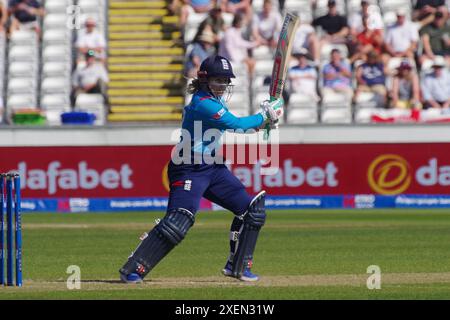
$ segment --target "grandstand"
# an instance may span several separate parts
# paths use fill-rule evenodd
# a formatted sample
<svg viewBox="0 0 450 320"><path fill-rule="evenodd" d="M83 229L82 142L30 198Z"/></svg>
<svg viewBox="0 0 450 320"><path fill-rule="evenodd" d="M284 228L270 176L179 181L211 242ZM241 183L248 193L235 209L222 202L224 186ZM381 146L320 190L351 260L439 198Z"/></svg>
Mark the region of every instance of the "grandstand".
<svg viewBox="0 0 450 320"><path fill-rule="evenodd" d="M208 12L197 13L191 8L184 26L181 22L181 17L169 10L172 0L39 0L46 13L37 19L42 33L24 27L0 37L0 85L2 89L1 120L3 124L20 124L63 125L61 114L87 112L95 115L95 126L110 123L167 123L180 120L183 106L191 99L185 92L186 81L183 77L184 65L201 22L208 16ZM309 62L316 69L319 76L317 82L320 101L313 101L302 93L290 92L285 122L292 124L340 123L344 124L372 122L375 114L380 121L394 121L399 118L412 123L411 110L381 108L376 106L376 96L370 92L359 95L356 100L349 100L339 94L323 94L323 68L327 64L331 50L338 47L347 61L350 57L349 45L341 44L326 44L321 46L319 60ZM72 75L75 70L85 67L86 63L79 60L76 43L88 18L96 20L97 29L107 40L106 68L108 72L109 82L103 93L81 93L71 100L73 82ZM234 68L237 73L234 93L229 103L230 108L237 116L244 116L254 113L260 102L268 96L268 84L273 62L272 50L264 45L253 50L252 55L256 61L255 74L250 76L245 67L235 63ZM274 7L282 14L288 11L298 13L303 24L311 24L313 20L327 13L328 0L274 0ZM371 7L381 15L385 29L395 22L397 9L405 10L408 20L413 20L416 1L402 0L369 0ZM336 4L339 14L348 17L361 9L361 0L337 0ZM431 61L418 62L423 52L423 45L420 40L412 64L419 75L425 75L431 67ZM390 90L393 75L404 58L393 58L389 60L386 87ZM422 118L432 121L449 117L443 110L422 110ZM253 12L261 12L264 0L252 0ZM227 27L231 25L233 13L223 11L222 15ZM355 70L359 61L352 63L352 87L356 90ZM323 34L323 30L315 28L318 38Z"/></svg>

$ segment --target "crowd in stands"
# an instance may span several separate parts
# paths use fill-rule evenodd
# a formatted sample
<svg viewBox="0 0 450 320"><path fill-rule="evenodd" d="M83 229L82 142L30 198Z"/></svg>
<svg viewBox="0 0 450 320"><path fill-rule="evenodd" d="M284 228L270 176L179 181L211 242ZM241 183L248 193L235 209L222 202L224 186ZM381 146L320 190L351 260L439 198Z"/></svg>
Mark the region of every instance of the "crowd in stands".
<svg viewBox="0 0 450 320"><path fill-rule="evenodd" d="M104 33L100 32L96 29L97 23L93 18L87 17L83 23L82 30L75 30L72 45L76 57L72 62L72 89L70 100L72 109L74 107L77 96L81 93L97 93L102 94L107 102L106 93L106 84L109 80L106 68L107 50L107 42ZM15 35L21 32L30 31L36 32L38 42L45 42L44 17L48 14L53 14L53 11L47 12L45 4L50 3L50 5L61 6L61 13L66 16L67 3L61 3L39 0L0 0L0 39L4 39L6 47L8 41L13 42ZM3 90L0 90L0 124L2 121L11 122L9 115L5 117L5 112L3 94ZM67 30L66 17L57 28ZM70 52L65 55L71 56Z"/></svg>
<svg viewBox="0 0 450 320"><path fill-rule="evenodd" d="M450 20L449 15L450 1L440 0L424 0L406 1L407 6L398 6L393 9L389 8L389 1L363 0L358 3L359 9L346 10L354 1L327 1L326 12L317 12L316 7L321 0L302 2L309 4L312 13L309 20L301 10L297 12L302 21L295 36L286 92L286 99L295 94L305 95L313 102L322 102L337 95L352 106L356 106L369 93L378 108L420 109L439 108L450 113ZM186 55L186 75L194 78L201 61L207 56L215 53L227 57L233 64L247 66L249 80L254 78L255 67L261 62L255 58L255 51L264 47L273 54L281 27L285 1L264 0L260 10L255 10L250 0L203 0L175 1L171 4L179 5L184 15L184 24L188 23L190 15L201 12L209 12L209 16L202 22L191 42L195 48ZM231 24L226 25L224 17L232 13Z"/></svg>

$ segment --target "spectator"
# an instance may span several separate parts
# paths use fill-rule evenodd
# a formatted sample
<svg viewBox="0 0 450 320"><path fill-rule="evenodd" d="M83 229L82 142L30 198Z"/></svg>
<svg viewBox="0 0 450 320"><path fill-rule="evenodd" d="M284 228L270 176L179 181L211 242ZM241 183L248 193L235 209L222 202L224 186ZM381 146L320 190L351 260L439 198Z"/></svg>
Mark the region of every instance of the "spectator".
<svg viewBox="0 0 450 320"><path fill-rule="evenodd" d="M189 78L195 78L202 62L206 58L214 53L214 36L213 32L209 29L205 29L201 35L198 38L197 42L194 42L192 50L189 55L186 64L185 68L186 76Z"/></svg>
<svg viewBox="0 0 450 320"><path fill-rule="evenodd" d="M371 4L366 0L361 0L361 11L355 12L350 16L349 20L349 24L352 36L356 36L364 31L365 27L363 23L363 19L366 18L368 19L367 24L370 30L384 30L384 23L380 13L380 9L377 5Z"/></svg>
<svg viewBox="0 0 450 320"><path fill-rule="evenodd" d="M363 31L358 34L356 38L356 43L353 44L356 46L355 52L350 59L352 63L358 60L362 60L366 61L368 53L373 52L378 53L376 54L381 55L383 50L383 39L382 30L378 29L373 29L369 27L369 18L364 16L363 21Z"/></svg>
<svg viewBox="0 0 450 320"><path fill-rule="evenodd" d="M414 8L413 16L413 20L415 21L419 21L424 19L434 14L439 10L445 14L443 15L447 18L448 14L448 10L446 6L446 1L444 0L418 0Z"/></svg>
<svg viewBox="0 0 450 320"><path fill-rule="evenodd" d="M424 108L439 108L448 109L450 106L450 78L449 73L446 67L445 60L441 57L436 57L433 64L433 72L429 74L424 76L421 83L422 90L424 103Z"/></svg>
<svg viewBox="0 0 450 320"><path fill-rule="evenodd" d="M355 94L355 100L357 100L358 95L362 92L370 92L375 94L378 107L383 107L386 105L387 97L387 91L385 86L386 78L386 70L384 64L380 60L379 54L375 51L372 51L367 54L367 62L362 63L357 69L356 74L357 88Z"/></svg>
<svg viewBox="0 0 450 320"><path fill-rule="evenodd" d="M208 17L202 22L198 28L197 34L194 38L194 42L197 41L199 36L202 35L205 29L209 29L213 32L214 36L214 44L216 51L218 50L220 41L225 31L225 22L222 15L222 10L220 6L217 6L210 11Z"/></svg>
<svg viewBox="0 0 450 320"><path fill-rule="evenodd" d="M419 79L416 73L412 71L412 66L409 61L405 60L400 65L397 69L397 73L393 78L391 94L391 107L395 108L408 109L421 109L422 107L420 100L420 88Z"/></svg>
<svg viewBox="0 0 450 320"><path fill-rule="evenodd" d="M179 23L181 30L184 30L189 14L190 14L190 10L193 10L190 4L189 0L173 0L168 6L168 8L173 15L179 16Z"/></svg>
<svg viewBox="0 0 450 320"><path fill-rule="evenodd" d="M81 93L99 93L104 95L105 90L104 89L105 84L109 82L109 78L106 70L103 64L96 62L96 57L94 51L90 50L85 55L86 62L86 66L79 68L77 68L74 72L72 80L73 87L72 98L72 103L74 104L77 95ZM107 100L105 96L105 101Z"/></svg>
<svg viewBox="0 0 450 320"><path fill-rule="evenodd" d="M304 95L308 96L314 101L318 102L319 100L317 93L317 81L318 75L315 67L310 65L308 59L310 58L306 49L302 48L298 52L294 52L293 56L297 59L297 64L289 69L288 77L290 86L290 93L300 93Z"/></svg>
<svg viewBox="0 0 450 320"><path fill-rule="evenodd" d="M314 28L310 23L304 23L301 21L299 26L295 34L295 37L293 41L293 47L292 52L299 52L303 48L308 50L309 56L313 59L315 63L320 63L320 46L319 41Z"/></svg>
<svg viewBox="0 0 450 320"><path fill-rule="evenodd" d="M264 0L263 7L263 11L254 15L253 20L253 28L258 37L260 37L267 41L270 47L274 49L277 45L278 37L282 27L282 17L280 13L274 8L272 0Z"/></svg>
<svg viewBox="0 0 450 320"><path fill-rule="evenodd" d="M446 19L441 11L437 11L435 14L435 18L433 22L429 25L422 28L420 32L421 38L423 45L423 54L419 61L422 63L426 60L434 60L437 55L445 57L450 60L450 25L446 24Z"/></svg>
<svg viewBox="0 0 450 320"><path fill-rule="evenodd" d="M43 17L45 13L40 2L36 0L10 0L9 5L9 10L13 17L11 24L11 28L10 32L12 33L16 30L23 29L28 29L35 30L37 34L41 35L40 34L41 29L39 24L38 17Z"/></svg>
<svg viewBox="0 0 450 320"><path fill-rule="evenodd" d="M351 101L353 96L353 90L351 86L351 79L352 77L351 68L349 64L343 61L341 53L338 49L333 49L331 52L331 58L329 63L325 65L322 72L323 72L324 81L323 86L322 93L324 96L331 92L341 93L345 95L348 100Z"/></svg>
<svg viewBox="0 0 450 320"><path fill-rule="evenodd" d="M334 43L334 44L347 42L347 37L349 34L349 28L347 22L347 18L338 14L337 8L335 0L328 0L328 13L324 16L314 19L312 25L315 27L320 27L324 30L326 34L322 36L321 43Z"/></svg>
<svg viewBox="0 0 450 320"><path fill-rule="evenodd" d="M232 23L232 27L227 29L221 42L219 48L219 55L220 55L228 59L234 64L246 64L250 78L254 77L253 76L255 65L255 60L249 56L248 49L253 49L264 43L259 39L252 41L248 41L243 38L242 33L242 29L244 20L244 16L238 13L235 16Z"/></svg>
<svg viewBox="0 0 450 320"><path fill-rule="evenodd" d="M393 25L389 27L386 35L385 42L385 48L387 53L392 57L406 57L410 59L414 59L414 54L417 47L418 42L419 38L417 27L410 22L406 20L406 16L407 12L403 9L398 9L396 13L397 13L397 22Z"/></svg>
<svg viewBox="0 0 450 320"><path fill-rule="evenodd" d="M79 34L76 44L77 49L80 56L84 57L88 51L94 51L97 58L101 60L102 62L106 62L106 40L103 34L95 30L96 26L96 22L93 18L88 18L85 23L86 29Z"/></svg>

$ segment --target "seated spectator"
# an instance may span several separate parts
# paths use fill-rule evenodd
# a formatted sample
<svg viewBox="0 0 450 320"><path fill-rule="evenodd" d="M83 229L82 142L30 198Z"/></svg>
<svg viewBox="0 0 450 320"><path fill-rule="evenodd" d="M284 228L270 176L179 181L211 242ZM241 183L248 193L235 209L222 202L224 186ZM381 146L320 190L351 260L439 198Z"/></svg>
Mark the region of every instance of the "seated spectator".
<svg viewBox="0 0 450 320"><path fill-rule="evenodd" d="M185 73L188 78L193 78L197 77L197 71L199 70L200 66L204 59L211 55L215 53L213 45L214 45L214 36L213 32L209 29L205 29L196 42L194 42L193 47L187 58L187 61L185 67Z"/></svg>
<svg viewBox="0 0 450 320"><path fill-rule="evenodd" d="M109 78L106 70L103 64L96 62L96 57L94 51L90 50L85 54L86 66L76 69L72 77L72 82L73 88L71 100L74 105L76 96L81 93L97 93L104 94L105 91L104 86L109 82ZM105 101L107 100L105 96Z"/></svg>
<svg viewBox="0 0 450 320"><path fill-rule="evenodd" d="M397 69L397 73L394 77L392 81L391 100L391 108L408 109L421 109L422 105L420 102L420 87L419 78L408 60L404 60Z"/></svg>
<svg viewBox="0 0 450 320"><path fill-rule="evenodd" d="M310 57L313 59L316 64L320 62L320 46L319 41L314 28L311 24L300 21L300 23L294 37L292 51L294 52L298 52L302 49L307 49Z"/></svg>
<svg viewBox="0 0 450 320"><path fill-rule="evenodd" d="M343 61L341 53L338 49L333 49L331 52L331 58L329 63L324 66L323 71L323 77L324 79L322 93L324 96L331 91L344 94L349 101L351 101L353 96L353 91L351 83L352 78L352 74L350 65L344 61Z"/></svg>
<svg viewBox="0 0 450 320"><path fill-rule="evenodd" d="M375 51L372 51L367 54L367 61L363 63L357 68L356 72L357 88L355 94L355 101L361 92L371 92L375 94L378 107L383 107L386 105L387 97L387 91L385 86L386 82L386 69L384 65L380 60L379 54Z"/></svg>
<svg viewBox="0 0 450 320"><path fill-rule="evenodd" d="M397 20L395 24L389 27L386 34L385 43L385 48L387 53L392 57L405 57L410 59L414 59L414 54L417 48L419 37L417 27L412 23L406 20L406 16L407 12L403 9L398 9L396 13L397 13Z"/></svg>
<svg viewBox="0 0 450 320"><path fill-rule="evenodd" d="M214 0L187 0L188 3L193 9L196 13L204 13L208 12L213 8L214 4Z"/></svg>
<svg viewBox="0 0 450 320"><path fill-rule="evenodd" d="M220 55L230 60L234 65L245 64L247 67L250 78L254 77L253 76L255 65L255 61L253 58L249 57L248 50L249 49L255 48L262 44L267 44L262 42L258 39L254 41L248 41L244 39L242 33L242 29L244 21L244 16L238 13L235 16L232 23L232 27L226 30L223 38L220 43L219 48L219 55Z"/></svg>
<svg viewBox="0 0 450 320"><path fill-rule="evenodd" d="M373 29L369 27L369 18L364 16L363 21L363 31L358 34L356 38L356 42L354 44L355 48L355 52L350 59L352 63L358 60L362 60L366 61L368 53L373 52L378 53L376 54L381 55L383 50L383 39L382 30L378 29Z"/></svg>
<svg viewBox="0 0 450 320"><path fill-rule="evenodd" d="M43 17L45 13L40 2L36 0L10 0L9 5L9 10L13 17L11 24L10 33L14 33L14 30L24 29L28 29L35 30L37 34L40 34L41 29L39 24L38 17Z"/></svg>
<svg viewBox="0 0 450 320"><path fill-rule="evenodd" d="M367 24L370 30L384 30L384 23L382 17L380 13L380 9L377 5L371 4L366 0L361 0L361 11L355 12L350 16L349 21L349 25L352 35L356 36L362 32L363 32L365 28L363 23L363 19L366 18L368 19Z"/></svg>
<svg viewBox="0 0 450 320"><path fill-rule="evenodd" d="M422 91L424 103L424 108L439 108L448 109L450 106L450 76L448 71L446 67L445 60L441 57L436 57L433 66L433 72L427 75L425 75L421 82Z"/></svg>
<svg viewBox="0 0 450 320"><path fill-rule="evenodd" d="M349 29L346 17L338 14L337 8L335 0L328 0L328 13L324 16L314 19L312 25L315 27L321 27L325 33L321 39L322 43L326 43L341 44L347 42L347 37L349 34Z"/></svg>
<svg viewBox="0 0 450 320"><path fill-rule="evenodd" d="M86 30L80 32L77 40L76 45L78 52L81 57L84 57L88 51L93 51L98 59L105 63L106 59L106 40L103 34L95 30L96 26L96 22L93 18L88 18L85 23Z"/></svg>
<svg viewBox="0 0 450 320"><path fill-rule="evenodd" d="M264 0L263 7L263 11L254 15L253 20L253 28L258 37L260 37L267 41L271 48L276 48L278 40L278 37L282 27L282 17L278 10L274 8L272 0Z"/></svg>
<svg viewBox="0 0 450 320"><path fill-rule="evenodd" d="M423 54L420 59L421 64L426 60L434 60L437 55L446 57L450 62L450 25L448 25L443 13L440 11L435 12L435 18L433 22L427 26L421 29L420 33L423 46Z"/></svg>
<svg viewBox="0 0 450 320"><path fill-rule="evenodd" d="M405 60L400 65L397 69L397 72L393 79L392 83L391 98L391 108L410 109L421 109L422 107L420 100L420 88L419 79L417 75L413 70L413 68L409 61Z"/></svg>
<svg viewBox="0 0 450 320"><path fill-rule="evenodd" d="M446 6L446 1L444 0L417 0L413 13L413 20L415 21L419 21L424 19L434 14L439 10L443 12L445 17L447 18L448 14L448 10Z"/></svg>
<svg viewBox="0 0 450 320"><path fill-rule="evenodd" d="M297 59L297 64L290 68L288 73L288 77L290 86L290 93L300 93L304 95L308 96L314 101L318 102L319 100L317 93L317 83L318 75L315 67L311 66L308 60L310 59L307 49L302 48L299 52L294 52L293 56Z"/></svg>
<svg viewBox="0 0 450 320"><path fill-rule="evenodd" d="M199 36L202 35L205 29L209 29L213 32L214 38L214 42L215 50L218 51L220 41L225 31L225 22L222 15L222 10L220 6L217 6L210 11L208 17L204 20L202 22L198 28L197 34L194 38L194 42L197 41Z"/></svg>

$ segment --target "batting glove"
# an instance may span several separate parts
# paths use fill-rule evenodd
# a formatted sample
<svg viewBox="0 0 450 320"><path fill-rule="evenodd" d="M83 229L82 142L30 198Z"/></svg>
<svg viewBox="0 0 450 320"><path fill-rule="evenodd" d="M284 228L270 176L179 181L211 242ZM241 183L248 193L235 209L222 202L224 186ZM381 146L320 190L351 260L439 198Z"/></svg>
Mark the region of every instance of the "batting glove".
<svg viewBox="0 0 450 320"><path fill-rule="evenodd" d="M278 119L282 117L283 115L283 109L284 103L283 99L279 98L272 101L267 100L263 101L260 105L261 110L260 111L264 119L264 122L269 121L270 123L274 123L278 121Z"/></svg>

